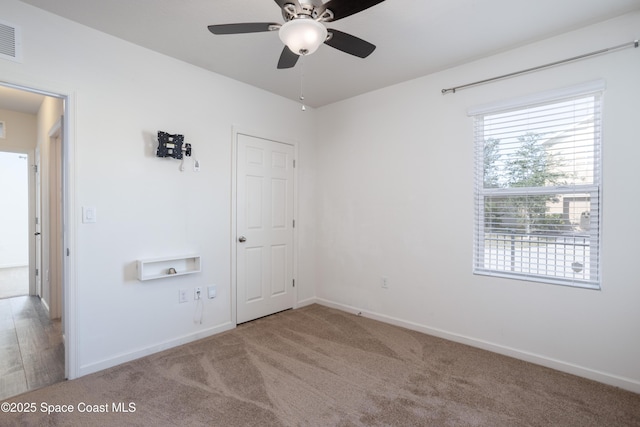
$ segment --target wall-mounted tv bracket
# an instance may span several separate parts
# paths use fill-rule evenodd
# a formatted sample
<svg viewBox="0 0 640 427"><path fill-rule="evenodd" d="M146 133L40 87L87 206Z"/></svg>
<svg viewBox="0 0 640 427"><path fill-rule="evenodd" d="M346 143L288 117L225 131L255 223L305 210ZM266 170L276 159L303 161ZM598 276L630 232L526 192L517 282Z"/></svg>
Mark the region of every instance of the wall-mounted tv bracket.
<svg viewBox="0 0 640 427"><path fill-rule="evenodd" d="M183 159L184 156L190 157L192 153L191 144L187 143L184 143L184 136L177 134L173 135L162 131L158 131L158 147L156 153L157 157L169 157L177 159Z"/></svg>

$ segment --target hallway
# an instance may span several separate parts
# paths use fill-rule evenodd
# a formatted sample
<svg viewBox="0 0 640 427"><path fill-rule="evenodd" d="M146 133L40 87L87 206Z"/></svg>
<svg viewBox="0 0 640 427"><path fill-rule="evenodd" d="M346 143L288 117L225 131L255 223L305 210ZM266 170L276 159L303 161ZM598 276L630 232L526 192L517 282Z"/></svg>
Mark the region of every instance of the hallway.
<svg viewBox="0 0 640 427"><path fill-rule="evenodd" d="M12 298L0 299L0 400L62 381L65 377L64 362L64 346L62 338L62 329L60 320L50 320L38 297L32 296L21 296Z"/></svg>

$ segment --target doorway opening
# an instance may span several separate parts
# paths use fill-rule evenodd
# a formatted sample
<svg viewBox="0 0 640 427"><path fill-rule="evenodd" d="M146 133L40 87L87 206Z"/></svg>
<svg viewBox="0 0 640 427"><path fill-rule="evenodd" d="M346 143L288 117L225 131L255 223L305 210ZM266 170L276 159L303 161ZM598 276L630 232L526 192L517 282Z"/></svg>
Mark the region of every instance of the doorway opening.
<svg viewBox="0 0 640 427"><path fill-rule="evenodd" d="M0 400L61 381L68 377L68 326L64 304L66 288L65 275L67 260L63 253L66 247L65 222L65 179L66 173L64 129L65 96L0 82L0 120L3 124L3 137L0 141L0 151L15 155L24 162L24 170L20 168L20 174L26 173L26 180L17 184L17 178L7 181L12 183L9 197L0 193L2 208L20 219L14 227L15 233L24 237L23 246L12 245L11 253L21 256L23 279L19 294L0 296L0 318L5 319L6 339L0 349L0 358L9 370L0 374ZM0 166L0 175L9 172ZM0 247L0 255L4 248Z"/></svg>

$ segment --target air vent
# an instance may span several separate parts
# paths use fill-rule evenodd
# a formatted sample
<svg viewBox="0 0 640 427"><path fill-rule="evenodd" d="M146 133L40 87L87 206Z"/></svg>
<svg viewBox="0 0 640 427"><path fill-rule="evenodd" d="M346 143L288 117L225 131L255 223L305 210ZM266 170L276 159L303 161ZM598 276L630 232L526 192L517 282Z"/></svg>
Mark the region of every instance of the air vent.
<svg viewBox="0 0 640 427"><path fill-rule="evenodd" d="M21 32L20 28L5 21L0 20L0 59L6 59L18 62L22 62L21 41Z"/></svg>

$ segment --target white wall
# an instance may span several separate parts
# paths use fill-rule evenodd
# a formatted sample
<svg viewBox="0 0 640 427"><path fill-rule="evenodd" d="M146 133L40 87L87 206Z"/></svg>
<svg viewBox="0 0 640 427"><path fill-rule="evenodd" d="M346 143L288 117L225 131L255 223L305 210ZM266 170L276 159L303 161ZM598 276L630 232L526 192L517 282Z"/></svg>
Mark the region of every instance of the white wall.
<svg viewBox="0 0 640 427"><path fill-rule="evenodd" d="M0 151L10 151L27 153L35 148L37 143L36 126L37 115L2 109L0 109L0 121L5 122L6 133L5 138L0 139Z"/></svg>
<svg viewBox="0 0 640 427"><path fill-rule="evenodd" d="M296 103L127 43L13 0L2 0L2 19L22 27L24 64L0 60L0 74L4 81L70 95L68 138L70 145L71 224L70 293L67 297L75 310L72 333L78 343L71 356L72 376L89 373L157 350L231 327L231 157L233 127L298 144L299 162L298 266L297 289L299 301L314 297L313 250L309 243L313 239L312 174L313 109L303 113ZM202 257L202 273L146 282L136 280L136 259L199 252ZM156 158L152 137L158 130L184 134L201 166L200 172L180 171L178 160ZM194 324L195 303L178 304L178 289L218 284L218 298L205 301L203 324ZM80 214L82 205L97 208L97 224L82 224Z"/></svg>
<svg viewBox="0 0 640 427"><path fill-rule="evenodd" d="M441 89L548 63L637 39L640 17L639 12L604 23L318 109L317 122L332 125L319 128L317 149L318 161L318 213L317 244L318 298L322 302L453 339L508 354L617 385L640 392L640 278L636 268L638 252L633 241L640 233L637 166L640 155L640 129L637 125L637 114L640 109L640 49L629 49L442 96ZM576 84L604 77L607 83L604 112L604 177L603 202L602 291L596 291L472 275L473 173L472 120L465 115L469 107ZM382 276L388 277L389 289L381 289Z"/></svg>

